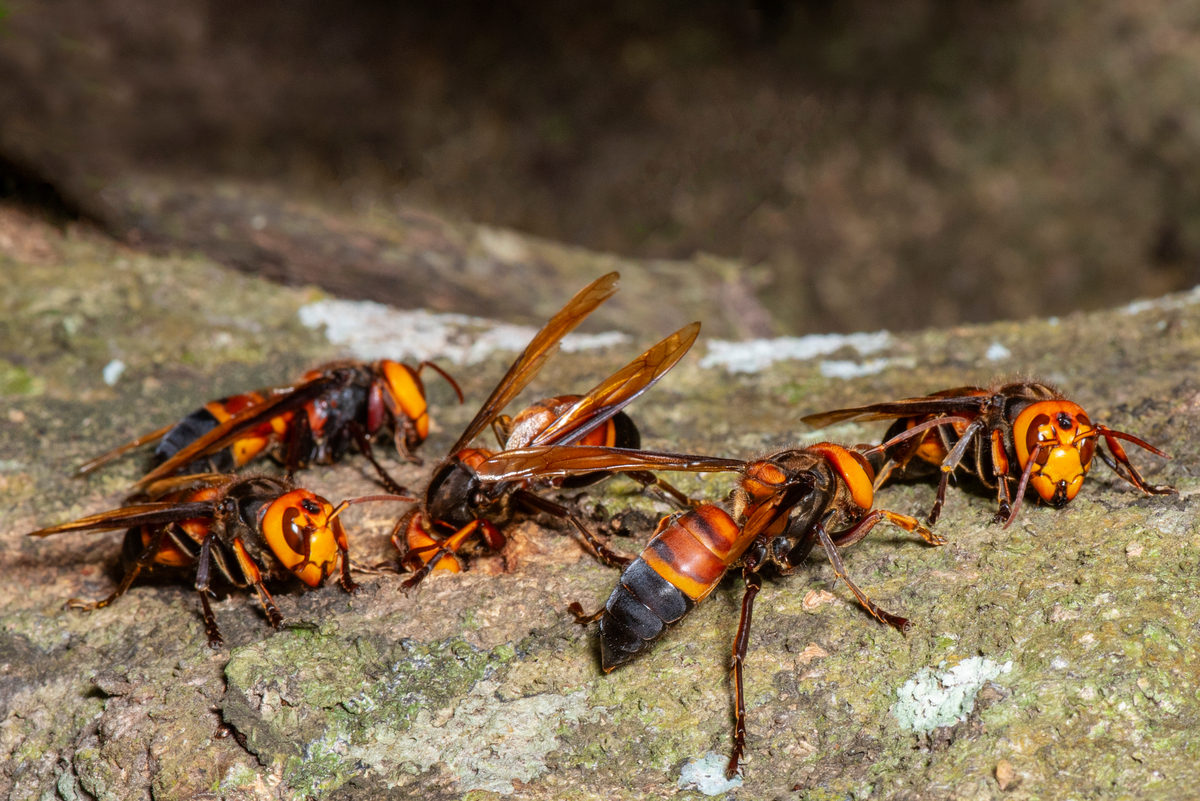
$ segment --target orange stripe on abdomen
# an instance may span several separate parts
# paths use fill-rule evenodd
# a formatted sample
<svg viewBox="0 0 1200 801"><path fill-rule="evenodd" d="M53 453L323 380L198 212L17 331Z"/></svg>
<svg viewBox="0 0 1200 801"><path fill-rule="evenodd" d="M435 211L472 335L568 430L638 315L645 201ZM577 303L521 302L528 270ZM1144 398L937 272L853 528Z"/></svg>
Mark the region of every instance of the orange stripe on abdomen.
<svg viewBox="0 0 1200 801"><path fill-rule="evenodd" d="M262 404L264 399L260 393L254 391L206 403L204 408L217 419L218 423L223 423L231 417L246 409Z"/></svg>
<svg viewBox="0 0 1200 801"><path fill-rule="evenodd" d="M593 446L614 447L616 443L616 436L617 432L616 427L611 419L599 427L590 432L584 437L579 440L576 444Z"/></svg>
<svg viewBox="0 0 1200 801"><path fill-rule="evenodd" d="M704 505L689 512L678 519L675 524L684 528L702 545L715 556L728 565L741 556L747 544L741 543L741 528L721 508L711 505Z"/></svg>
<svg viewBox="0 0 1200 801"><path fill-rule="evenodd" d="M747 546L739 541L740 529L724 511L714 506L703 506L674 520L652 540L641 554L641 558L659 575L694 601L700 601L708 595L720 580L730 565L740 557Z"/></svg>

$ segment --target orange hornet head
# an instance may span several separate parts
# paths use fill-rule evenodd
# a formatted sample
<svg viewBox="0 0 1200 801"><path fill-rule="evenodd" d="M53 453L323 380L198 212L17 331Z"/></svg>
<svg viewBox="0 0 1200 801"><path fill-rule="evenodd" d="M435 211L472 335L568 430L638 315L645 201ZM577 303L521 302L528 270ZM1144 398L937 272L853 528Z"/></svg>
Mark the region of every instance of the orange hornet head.
<svg viewBox="0 0 1200 801"><path fill-rule="evenodd" d="M412 422L406 444L410 450L418 447L428 436L430 422L427 407L425 388L421 379L416 371L402 363L385 359L380 361L378 366L383 378L383 391L385 403L392 414L398 418L406 418Z"/></svg>
<svg viewBox="0 0 1200 801"><path fill-rule="evenodd" d="M1062 507L1076 496L1089 469L1096 447L1098 433L1082 408L1076 404L1065 400L1038 402L1030 405L1019 414L1013 425L1014 444L1021 469L1025 470L1035 449L1039 449L1035 463L1030 469L1030 484L1044 501L1056 508Z"/></svg>
<svg viewBox="0 0 1200 801"><path fill-rule="evenodd" d="M260 519L262 533L275 556L286 568L311 587L320 586L336 567L339 554L337 528L339 521L330 519L334 511L330 502L308 490L297 489L284 494L267 506Z"/></svg>

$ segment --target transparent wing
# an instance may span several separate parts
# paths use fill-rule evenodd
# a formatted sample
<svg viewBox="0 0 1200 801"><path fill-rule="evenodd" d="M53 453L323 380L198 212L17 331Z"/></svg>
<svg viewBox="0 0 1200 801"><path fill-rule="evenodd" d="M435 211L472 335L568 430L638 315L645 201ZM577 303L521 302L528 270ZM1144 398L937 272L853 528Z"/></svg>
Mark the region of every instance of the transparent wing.
<svg viewBox="0 0 1200 801"><path fill-rule="evenodd" d="M867 421L940 414L952 414L964 412L978 412L987 402L988 395L966 394L969 390L978 390L973 387L965 387L934 395L836 410L804 416L801 421L817 429L837 423L853 420Z"/></svg>
<svg viewBox="0 0 1200 801"><path fill-rule="evenodd" d="M731 472L741 470L745 464L743 460L643 450L594 446L569 446L545 446L515 449L501 452L482 462L476 469L476 474L484 481L510 481L540 478L564 477L597 471L616 472L631 472L647 470L686 472Z"/></svg>
<svg viewBox="0 0 1200 801"><path fill-rule="evenodd" d="M277 388L271 390L275 395L261 404L249 407L234 415L185 447L141 478L133 487L140 488L172 474L196 459L216 453L236 441L248 431L275 417L300 408L325 393L346 383L350 377L349 373L336 371L297 385Z"/></svg>
<svg viewBox="0 0 1200 801"><path fill-rule="evenodd" d="M655 345L593 389L529 442L531 446L576 442L607 421L661 379L685 355L697 338L701 324L697 322L685 327Z"/></svg>
<svg viewBox="0 0 1200 801"><path fill-rule="evenodd" d="M562 338L580 324L587 316L616 292L619 284L619 273L613 272L601 277L576 294L539 332L509 369L450 451L451 455L467 446L533 378L546 362L557 350Z"/></svg>
<svg viewBox="0 0 1200 801"><path fill-rule="evenodd" d="M182 503L168 502L155 502L130 506L86 517L59 525L30 532L28 536L42 537L67 531L124 529L144 525L158 525L201 517L213 516L214 512L214 505L211 501Z"/></svg>

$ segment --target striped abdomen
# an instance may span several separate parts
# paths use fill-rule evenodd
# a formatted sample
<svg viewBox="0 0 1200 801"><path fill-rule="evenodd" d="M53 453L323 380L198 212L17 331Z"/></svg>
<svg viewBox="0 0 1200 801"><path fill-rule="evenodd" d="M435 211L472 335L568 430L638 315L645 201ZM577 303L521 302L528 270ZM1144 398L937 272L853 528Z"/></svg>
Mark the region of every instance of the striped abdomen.
<svg viewBox="0 0 1200 801"><path fill-rule="evenodd" d="M737 561L750 543L742 541L741 530L729 515L717 506L705 505L674 518L667 518L638 558L625 569L616 588L610 596L600 623L603 669L607 672L645 650L715 588L730 565Z"/></svg>
<svg viewBox="0 0 1200 801"><path fill-rule="evenodd" d="M163 437L155 451L160 460L166 460L236 414L264 402L264 396L258 392L251 392L211 402L187 415ZM294 414L288 412L246 432L227 448L187 467L184 472L227 472L238 468L258 455L270 445L273 439L285 433Z"/></svg>
<svg viewBox="0 0 1200 801"><path fill-rule="evenodd" d="M158 525L140 525L127 530L123 546L122 561L127 570L136 563L145 549L151 545L165 526L167 533L151 563L151 567L184 568L194 564L198 556L201 543L212 528L213 518L206 516ZM188 490L167 494L157 500L181 503L190 503L215 500L220 493L216 487L207 486L196 490Z"/></svg>

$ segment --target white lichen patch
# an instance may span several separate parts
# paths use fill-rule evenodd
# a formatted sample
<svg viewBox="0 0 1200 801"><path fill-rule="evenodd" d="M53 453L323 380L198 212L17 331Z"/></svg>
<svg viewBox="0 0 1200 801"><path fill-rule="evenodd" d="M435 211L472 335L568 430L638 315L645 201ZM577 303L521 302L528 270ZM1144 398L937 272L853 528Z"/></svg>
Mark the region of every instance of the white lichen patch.
<svg viewBox="0 0 1200 801"><path fill-rule="evenodd" d="M513 781L529 782L546 772L546 755L558 746L557 733L560 726L595 720L602 709L590 709L584 692L562 695L547 693L506 702L496 697L497 682L481 681L453 709L431 714L428 710L420 711L412 725L401 730L379 723L354 736L352 743L344 732L330 732L308 747L311 754L335 754L347 763L364 763L386 777L400 770L424 772L440 762L458 779L462 793L479 790L508 795L514 792Z"/></svg>
<svg viewBox="0 0 1200 801"><path fill-rule="evenodd" d="M696 789L708 796L719 795L741 786L743 782L740 776L736 776L732 779L726 779L725 771L729 758L709 751L704 757L691 760L683 766L677 784L680 789Z"/></svg>
<svg viewBox="0 0 1200 801"><path fill-rule="evenodd" d="M1153 514L1148 516L1148 523L1164 536L1169 538L1186 537L1194 521L1193 513L1187 509L1177 509L1166 507L1155 509Z"/></svg>
<svg viewBox="0 0 1200 801"><path fill-rule="evenodd" d="M397 360L427 360L445 358L459 365L478 363L497 351L521 351L538 331L533 327L510 325L468 315L435 313L424 310L400 310L376 302L329 299L307 304L299 309L298 314L303 325L313 329L323 327L330 342L343 347L355 358L367 361L385 358ZM628 335L616 331L587 335L569 335L563 339L561 349L566 352L609 347L629 341Z"/></svg>
<svg viewBox="0 0 1200 801"><path fill-rule="evenodd" d="M844 347L852 348L864 356L881 350L891 344L893 338L886 330L872 333L834 334L817 334L800 337L785 337L734 342L721 340L708 340L708 351L700 363L702 367L711 368L720 366L733 373L753 373L762 371L775 362L786 360L806 360L833 353Z"/></svg>
<svg viewBox="0 0 1200 801"><path fill-rule="evenodd" d="M518 264L525 261L529 258L529 250L523 238L515 232L479 226L476 232L478 242L487 254L498 261L508 264Z"/></svg>
<svg viewBox="0 0 1200 801"><path fill-rule="evenodd" d="M1012 355L1010 350L1002 344L998 342L993 342L986 351L985 356L988 360L993 362L1008 359Z"/></svg>
<svg viewBox="0 0 1200 801"><path fill-rule="evenodd" d="M928 731L964 720L974 708L975 697L986 683L1011 670L1012 661L1001 664L983 657L974 657L962 661L949 670L936 672L925 667L898 690L898 699L890 710L902 728L915 731Z"/></svg>
<svg viewBox="0 0 1200 801"><path fill-rule="evenodd" d="M102 376L105 384L109 386L114 386L123 374L126 368L125 363L119 359L113 359L102 369Z"/></svg>
<svg viewBox="0 0 1200 801"><path fill-rule="evenodd" d="M1124 313L1132 315L1151 310L1170 310L1183 308L1200 303L1200 284L1189 291L1171 294L1151 300L1140 300L1129 304L1122 309Z"/></svg>
<svg viewBox="0 0 1200 801"><path fill-rule="evenodd" d="M902 360L881 358L866 361L862 363L846 360L822 361L819 366L819 371L823 377L849 379L878 373Z"/></svg>

